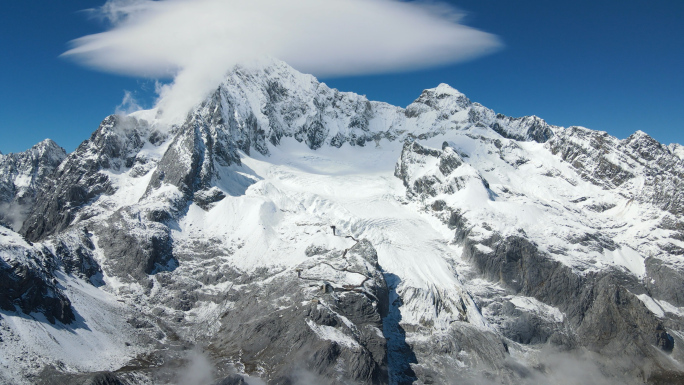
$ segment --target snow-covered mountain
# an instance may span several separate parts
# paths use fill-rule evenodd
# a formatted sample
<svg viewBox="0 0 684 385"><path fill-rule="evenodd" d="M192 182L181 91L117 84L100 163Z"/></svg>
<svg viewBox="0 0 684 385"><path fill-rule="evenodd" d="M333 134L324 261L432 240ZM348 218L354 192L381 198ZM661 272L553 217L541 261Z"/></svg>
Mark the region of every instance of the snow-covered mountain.
<svg viewBox="0 0 684 385"><path fill-rule="evenodd" d="M205 101L192 110L184 124L165 126L157 109L106 118L92 136L69 155L48 140L22 154L0 155L3 226L0 233L0 380L9 383L137 384L141 383L268 384L623 383L676 383L684 380L684 227L682 190L684 158L681 145L664 146L640 131L624 140L587 128L551 126L538 117L512 118L497 114L445 84L425 91L405 109L332 89L278 61L235 68ZM23 216L9 216L20 201Z"/></svg>

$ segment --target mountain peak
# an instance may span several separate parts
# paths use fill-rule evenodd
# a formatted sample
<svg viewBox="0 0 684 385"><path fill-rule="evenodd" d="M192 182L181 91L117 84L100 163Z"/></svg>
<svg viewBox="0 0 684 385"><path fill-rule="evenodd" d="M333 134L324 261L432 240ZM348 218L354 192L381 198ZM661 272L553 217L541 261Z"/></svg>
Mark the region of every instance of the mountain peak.
<svg viewBox="0 0 684 385"><path fill-rule="evenodd" d="M31 147L33 148L31 149L41 149L39 150L50 149L61 148L57 143L52 140L48 138L47 138Z"/></svg>
<svg viewBox="0 0 684 385"><path fill-rule="evenodd" d="M436 95L444 95L461 96L461 95L465 96L465 95L456 89L449 85L445 83L441 83L436 87L432 89L438 94Z"/></svg>
<svg viewBox="0 0 684 385"><path fill-rule="evenodd" d="M57 143L50 139L45 139L35 145L25 153L31 153L33 156L43 158L41 157L46 157L50 159L50 163L59 164L67 155L66 151L61 147Z"/></svg>
<svg viewBox="0 0 684 385"><path fill-rule="evenodd" d="M300 72L285 62L272 57L268 57L237 65L227 73L221 85L229 85L234 83L235 78L239 78L243 81L248 82L255 82L272 80L276 79L285 80L289 83L313 84L319 84L318 80L312 75Z"/></svg>
<svg viewBox="0 0 684 385"><path fill-rule="evenodd" d="M639 145L655 146L659 147L663 146L659 142L649 135L643 131L638 130L623 141L626 143L632 145Z"/></svg>
<svg viewBox="0 0 684 385"><path fill-rule="evenodd" d="M442 83L435 88L425 89L417 99L410 105L406 108L407 116L416 116L430 110L439 110L448 112L449 114L453 114L466 108L472 104L470 100L462 93L445 83Z"/></svg>
<svg viewBox="0 0 684 385"><path fill-rule="evenodd" d="M652 137L645 132L641 130L636 130L629 138L627 138L632 140L644 138L648 139L652 139Z"/></svg>

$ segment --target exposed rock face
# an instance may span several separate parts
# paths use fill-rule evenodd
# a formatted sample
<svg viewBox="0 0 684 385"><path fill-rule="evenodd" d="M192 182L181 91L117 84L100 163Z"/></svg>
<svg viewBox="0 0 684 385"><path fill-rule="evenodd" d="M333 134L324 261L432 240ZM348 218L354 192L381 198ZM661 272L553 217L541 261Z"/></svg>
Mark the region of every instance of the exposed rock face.
<svg viewBox="0 0 684 385"><path fill-rule="evenodd" d="M52 252L57 258L66 274L73 275L86 280L96 286L102 285L102 271L100 265L96 260L95 251L95 246L92 240L92 234L87 231L79 232L75 232L61 235L55 238L51 245Z"/></svg>
<svg viewBox="0 0 684 385"><path fill-rule="evenodd" d="M426 90L406 109L368 100L363 96L338 91L277 61L266 65L234 68L217 88L178 125L166 127L154 110L106 118L94 134L69 155L49 140L22 154L0 155L0 220L19 232L0 226L0 345L0 382L103 384L178 383L245 384L257 377L269 384L307 384L556 383L572 364L585 383L661 383L681 380L684 340L684 225L681 189L684 153L679 145L664 146L640 131L625 140L580 127L560 128L535 117L510 118L493 112L445 84ZM9 214L20 205L27 219Z"/></svg>
<svg viewBox="0 0 684 385"><path fill-rule="evenodd" d="M102 194L113 194L114 188L109 177L102 170L118 171L125 167L131 167L136 161L137 153L152 134L146 124L133 118L127 118L112 115L106 118L97 130L71 154L63 162L53 175L52 183L40 191L36 199L36 204L19 232L29 240L36 241L54 233L63 230L73 222L81 208Z"/></svg>
<svg viewBox="0 0 684 385"><path fill-rule="evenodd" d="M401 179L407 189L407 194L411 197L434 197L440 194L450 194L463 189L470 183L471 179L479 180L484 188L489 188L488 184L477 171L466 165L462 167L463 160L447 142L443 143L443 151L426 148L415 142L407 141L404 145L401 158L395 169L395 176ZM415 166L429 168L433 165L431 172L420 174L416 179ZM459 173L453 172L460 167Z"/></svg>
<svg viewBox="0 0 684 385"><path fill-rule="evenodd" d="M639 131L622 141L605 133L578 127L570 127L549 142L548 146L552 153L557 154L564 160L570 163L588 181L608 189L622 187L630 194L633 199L654 204L661 209L680 216L684 213L683 198L681 190L683 176L682 172L683 160L666 146L661 144L643 132ZM640 189L629 185L630 180L637 176L643 176L645 179Z"/></svg>
<svg viewBox="0 0 684 385"><path fill-rule="evenodd" d="M181 192L190 198L194 192L207 187L217 177L215 168L235 164L239 165L238 144L231 140L231 130L226 124L216 95L193 112L189 117L187 122L179 128L169 147L165 152L153 174L147 190L148 195L152 189L158 189L164 183L176 186Z"/></svg>
<svg viewBox="0 0 684 385"><path fill-rule="evenodd" d="M40 382L41 385L57 385L67 383L81 385L129 385L129 381L122 380L114 374L109 372L104 372L81 375L64 375L60 373L51 372L50 375L45 378L45 380Z"/></svg>
<svg viewBox="0 0 684 385"><path fill-rule="evenodd" d="M159 271L173 268L176 264L172 252L172 243L168 227L164 224L152 221L146 221L139 225L130 219L131 213L124 210L121 210L112 215L105 223L95 229L98 236L98 245L104 252L107 257L105 268L109 274L127 280L145 281L148 275Z"/></svg>
<svg viewBox="0 0 684 385"><path fill-rule="evenodd" d="M54 268L55 258L47 249L37 249L26 243L20 238L4 227L0 227L0 309L7 311L14 312L18 310L26 314L35 313L40 313L51 323L58 321L65 323L69 323L75 319L69 300L59 288L51 273Z"/></svg>
<svg viewBox="0 0 684 385"><path fill-rule="evenodd" d="M388 296L386 284L378 266L376 251L368 241L362 240L347 250L333 250L311 256L293 271L287 271L272 278L267 285L260 283L247 286L232 294L236 299L234 308L223 316L224 322L210 348L221 356L227 356L244 366L247 372L254 372L261 366L265 372L261 377L274 384L289 383L297 377L299 371L311 372L336 384L348 383L373 384L387 382L386 342L382 332L382 317L386 315Z"/></svg>
<svg viewBox="0 0 684 385"><path fill-rule="evenodd" d="M645 284L650 294L655 298L662 299L679 307L684 306L684 299L680 290L684 285L684 275L680 269L675 266L668 264L662 260L654 257L651 257L645 260L647 275L652 279L646 279Z"/></svg>
<svg viewBox="0 0 684 385"><path fill-rule="evenodd" d="M558 308L567 316L567 324L557 325L556 333L567 333L568 329L574 331L560 339L552 334L547 337L533 335L527 336L530 340L536 337L542 342L550 340L571 347L575 345L583 346L609 357L625 355L642 358L659 358L651 350L651 346L657 346L667 353L672 351L674 340L667 332L663 324L636 296L646 291L634 277L615 270L610 270L598 274L580 275L574 273L567 267L540 253L534 245L524 238L512 237L505 239L482 243L494 249L494 254L482 253L472 242L466 249L466 255L488 279L500 282L515 293L535 298L542 302ZM569 337L576 337L576 341L563 341Z"/></svg>
<svg viewBox="0 0 684 385"><path fill-rule="evenodd" d="M35 203L37 195L41 189L51 182L51 178L55 170L66 156L65 151L51 140L47 139L22 153L4 155L0 154L0 224L18 230Z"/></svg>

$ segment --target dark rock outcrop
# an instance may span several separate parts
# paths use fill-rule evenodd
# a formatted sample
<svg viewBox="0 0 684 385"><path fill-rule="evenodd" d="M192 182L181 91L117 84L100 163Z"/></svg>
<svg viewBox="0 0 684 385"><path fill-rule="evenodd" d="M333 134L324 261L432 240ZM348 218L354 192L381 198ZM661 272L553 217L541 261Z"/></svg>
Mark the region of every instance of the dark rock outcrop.
<svg viewBox="0 0 684 385"><path fill-rule="evenodd" d="M0 309L13 312L19 311L27 315L34 313L42 314L51 323L58 321L67 324L75 320L70 301L62 291L57 281L52 274L55 269L55 258L46 248L38 249L33 247L18 240L11 241L7 238L12 237L9 230L0 227L0 236L2 240L0 244Z"/></svg>
<svg viewBox="0 0 684 385"><path fill-rule="evenodd" d="M52 176L56 169L67 156L65 151L50 139L46 139L25 152L5 155L0 154L0 224L13 229L18 230L36 202L36 197L41 190L51 183Z"/></svg>
<svg viewBox="0 0 684 385"><path fill-rule="evenodd" d="M134 165L136 155L151 134L149 127L143 122L130 117L112 115L105 119L94 133L63 161L61 165L53 174L50 183L41 188L36 197L36 202L20 231L29 241L37 241L65 229L75 220L80 209L102 194L112 194L115 190L108 176L100 171L109 169L117 171Z"/></svg>
<svg viewBox="0 0 684 385"><path fill-rule="evenodd" d="M223 315L223 325L213 340L209 350L222 357L230 357L244 365L245 372L252 373L262 367L261 377L270 384L291 383L303 372L309 372L327 379L333 384L351 383L372 384L387 382L386 340L382 335L382 318L387 310L387 287L377 264L376 251L368 241L362 240L348 250L336 250L314 255L294 271L287 271L268 279L268 284L258 283L244 287L234 294L235 305Z"/></svg>
<svg viewBox="0 0 684 385"><path fill-rule="evenodd" d="M121 210L115 213L104 223L98 226L95 230L99 240L98 245L108 258L104 267L108 274L127 280L145 281L149 275L159 271L173 269L177 263L173 255L173 246L169 228L165 224L154 221L137 222L135 216L125 210Z"/></svg>

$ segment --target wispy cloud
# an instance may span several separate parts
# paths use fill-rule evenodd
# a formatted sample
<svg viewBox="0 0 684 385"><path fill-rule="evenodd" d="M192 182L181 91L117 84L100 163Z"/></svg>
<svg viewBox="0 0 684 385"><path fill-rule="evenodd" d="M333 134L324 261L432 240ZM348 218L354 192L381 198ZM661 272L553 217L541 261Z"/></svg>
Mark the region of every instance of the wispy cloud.
<svg viewBox="0 0 684 385"><path fill-rule="evenodd" d="M494 35L460 24L461 12L447 5L423 2L407 2L395 0L203 0L110 0L98 10L100 15L111 22L111 30L73 40L71 48L64 55L92 68L122 74L154 78L173 78L174 82L160 100L180 97L197 102L216 86L227 71L236 64L269 56L284 60L297 69L319 76L336 76L404 71L468 60L492 52L502 45Z"/></svg>
<svg viewBox="0 0 684 385"><path fill-rule="evenodd" d="M127 115L133 112L138 111L142 109L138 102L135 98L132 92L124 89L124 96L121 103L117 106L115 110L115 114L120 115Z"/></svg>

